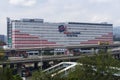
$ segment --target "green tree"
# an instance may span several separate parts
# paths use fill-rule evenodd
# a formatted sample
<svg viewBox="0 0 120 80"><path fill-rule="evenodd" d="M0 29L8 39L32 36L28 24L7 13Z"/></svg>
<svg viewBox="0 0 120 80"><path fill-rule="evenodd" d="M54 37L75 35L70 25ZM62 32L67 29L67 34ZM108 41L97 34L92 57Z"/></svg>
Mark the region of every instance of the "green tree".
<svg viewBox="0 0 120 80"><path fill-rule="evenodd" d="M47 74L40 70L36 71L32 74L32 80L51 80L51 76L48 74Z"/></svg>
<svg viewBox="0 0 120 80"><path fill-rule="evenodd" d="M3 61L4 60L5 52L3 48L0 48L0 61Z"/></svg>
<svg viewBox="0 0 120 80"><path fill-rule="evenodd" d="M50 76L50 74L43 73L42 71L37 71L33 73L32 80L120 80L120 76L116 76L115 74L119 72L118 69L119 67L120 69L120 61L113 58L112 55L111 55L107 53L105 55L101 50L99 54L95 54L94 56L89 56L83 57L78 60L78 64L73 71L69 72L70 73L66 76L61 77L59 74L53 77Z"/></svg>
<svg viewBox="0 0 120 80"><path fill-rule="evenodd" d="M13 80L21 80L23 79L19 76L21 75L16 74L18 75L14 75L13 78Z"/></svg>
<svg viewBox="0 0 120 80"><path fill-rule="evenodd" d="M105 54L99 53L101 54L96 54L93 56L89 57L87 56L79 59L81 60L78 61L79 65L77 66L76 66L75 70L68 75L68 80L120 80L120 77L115 76L114 74L118 72L117 68L120 67L120 63L119 60L114 59L112 56L113 55L107 54L109 53ZM81 62L81 66L80 64Z"/></svg>
<svg viewBox="0 0 120 80"><path fill-rule="evenodd" d="M0 80L22 80L22 78L18 75L13 75L12 72L13 70L7 67L3 68L0 68Z"/></svg>
<svg viewBox="0 0 120 80"><path fill-rule="evenodd" d="M6 43L0 40L0 46L2 46L6 44Z"/></svg>
<svg viewBox="0 0 120 80"><path fill-rule="evenodd" d="M0 68L0 80L13 80L12 70L10 68L4 67L6 68Z"/></svg>

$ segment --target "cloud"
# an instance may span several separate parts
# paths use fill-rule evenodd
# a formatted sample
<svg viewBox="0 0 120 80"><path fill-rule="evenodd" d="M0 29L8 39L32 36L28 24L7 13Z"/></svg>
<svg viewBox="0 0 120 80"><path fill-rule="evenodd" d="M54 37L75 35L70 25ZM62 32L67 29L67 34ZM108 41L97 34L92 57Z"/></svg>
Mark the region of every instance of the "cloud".
<svg viewBox="0 0 120 80"><path fill-rule="evenodd" d="M91 19L92 22L105 22L110 21L111 17L110 19L110 16L102 15L93 15Z"/></svg>
<svg viewBox="0 0 120 80"><path fill-rule="evenodd" d="M95 3L107 3L113 1L111 0L90 0L90 2Z"/></svg>
<svg viewBox="0 0 120 80"><path fill-rule="evenodd" d="M36 4L37 2L37 0L9 0L9 3L13 5L20 6L32 6Z"/></svg>
<svg viewBox="0 0 120 80"><path fill-rule="evenodd" d="M0 26L3 26L1 30L0 29L0 33L2 33L6 34L6 17L9 17L13 19L30 18L41 18L46 20L44 21L51 22L67 22L71 21L76 22L91 22L95 23L104 22L113 23L114 25L115 26L120 25L120 14L119 16L120 10L119 12L120 4L119 6L120 0L7 0L1 0L0 7L1 18L0 19ZM18 6L27 6L27 8L21 7ZM8 2L8 1L9 1L9 5Z"/></svg>

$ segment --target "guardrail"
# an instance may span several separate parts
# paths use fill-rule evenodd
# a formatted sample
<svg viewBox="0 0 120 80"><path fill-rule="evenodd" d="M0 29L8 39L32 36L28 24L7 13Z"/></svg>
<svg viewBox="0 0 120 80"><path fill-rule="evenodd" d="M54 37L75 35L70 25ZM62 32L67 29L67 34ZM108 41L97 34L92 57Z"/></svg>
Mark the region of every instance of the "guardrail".
<svg viewBox="0 0 120 80"><path fill-rule="evenodd" d="M92 56L95 54L85 54L83 55L77 56L63 55L58 55L54 56L56 55L52 56L41 56L34 58L30 57L32 58L14 58L10 60L6 61L4 61L0 62L0 64L14 63L12 64L17 63L22 63L35 62L47 61L54 60L67 60L74 59L78 59L85 56ZM114 54L113 52L112 54Z"/></svg>
<svg viewBox="0 0 120 80"><path fill-rule="evenodd" d="M44 71L44 72L51 73L51 75L52 77L58 74L65 72L65 75L67 71L75 67L77 64L76 62L62 62L49 68L45 70Z"/></svg>

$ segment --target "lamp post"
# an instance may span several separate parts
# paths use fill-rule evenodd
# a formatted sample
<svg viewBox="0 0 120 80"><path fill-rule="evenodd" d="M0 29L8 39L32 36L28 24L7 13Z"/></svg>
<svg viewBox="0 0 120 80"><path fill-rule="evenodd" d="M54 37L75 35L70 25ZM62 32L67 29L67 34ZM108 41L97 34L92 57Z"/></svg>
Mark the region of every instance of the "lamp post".
<svg viewBox="0 0 120 80"><path fill-rule="evenodd" d="M43 54L42 53L43 53L42 49L43 51L42 47L42 43L41 41L41 69L42 71L43 60L42 61Z"/></svg>

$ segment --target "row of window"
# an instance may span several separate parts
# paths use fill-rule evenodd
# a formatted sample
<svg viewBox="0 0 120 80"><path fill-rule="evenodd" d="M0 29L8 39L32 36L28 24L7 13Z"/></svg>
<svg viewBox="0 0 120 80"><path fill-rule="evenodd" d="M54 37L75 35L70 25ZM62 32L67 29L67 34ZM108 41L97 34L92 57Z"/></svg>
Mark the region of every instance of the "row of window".
<svg viewBox="0 0 120 80"><path fill-rule="evenodd" d="M40 35L38 34L44 35L48 35L46 34L52 35L56 34L57 35L66 35L63 33L61 33L57 31L46 31L48 30L44 31L35 31L25 30L27 31L23 31L16 33L17 32L13 32L13 34L21 34L19 33L24 34L22 33L27 34ZM112 33L112 31L82 31L81 30L80 35L86 35L84 34L90 35L94 34L93 35L101 34L99 35L103 34ZM69 32L68 31L68 33L69 33Z"/></svg>
<svg viewBox="0 0 120 80"><path fill-rule="evenodd" d="M71 26L84 27L97 27L95 28L102 27L109 27L111 26L101 25L89 25L83 24L85 25L79 24L74 25L76 24L72 25L74 24L65 24L55 23L57 24L53 23L36 23L26 22L28 23L24 22L17 22L13 25L20 26L29 26L27 27L32 26L55 26L62 25L71 27Z"/></svg>
<svg viewBox="0 0 120 80"><path fill-rule="evenodd" d="M24 29L19 29L20 31L29 32L27 31L34 32L42 32L49 33L50 32L59 33L58 28L57 30L47 29L40 29L42 30L36 29L26 29L22 28ZM87 30L83 30L75 29L77 30L72 29L70 30L66 30L69 32L79 32L77 31L82 32L112 32L112 30L107 30L109 29L101 30L103 29L99 30L100 29L94 30L89 30L91 29ZM15 32L18 33L20 32ZM13 29L13 31L14 31L14 30Z"/></svg>
<svg viewBox="0 0 120 80"><path fill-rule="evenodd" d="M97 27L99 28L91 27L85 27L87 28L83 27L67 27L67 29L72 29L79 30L77 29L82 30L102 30L100 29L105 30L112 30L112 27ZM38 27L33 26L31 27L21 26L17 27L19 26L15 26L15 29L23 29L21 28L28 29L36 29L41 30L42 28L42 30L46 29L55 30L59 28L55 26L56 27L51 27L53 26L49 27L40 26Z"/></svg>
<svg viewBox="0 0 120 80"><path fill-rule="evenodd" d="M79 39L81 40L77 39L78 40L72 39L71 40L65 39L58 40L54 39L55 40L51 39L47 40L50 42L40 41L34 41L30 42L32 41L26 41L28 40L24 41L16 40L12 42L16 42L23 43L24 42L29 43L27 42L32 43L46 43L59 42L57 43L62 42L78 42L91 40L91 41L93 40L89 39ZM103 40L112 41L112 39L94 39L93 41L99 41Z"/></svg>

